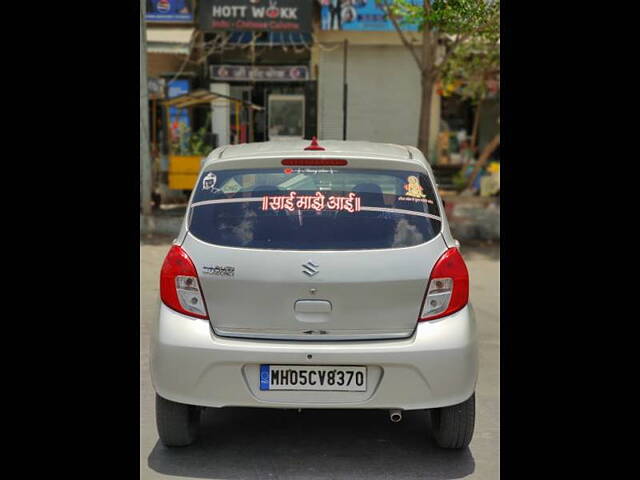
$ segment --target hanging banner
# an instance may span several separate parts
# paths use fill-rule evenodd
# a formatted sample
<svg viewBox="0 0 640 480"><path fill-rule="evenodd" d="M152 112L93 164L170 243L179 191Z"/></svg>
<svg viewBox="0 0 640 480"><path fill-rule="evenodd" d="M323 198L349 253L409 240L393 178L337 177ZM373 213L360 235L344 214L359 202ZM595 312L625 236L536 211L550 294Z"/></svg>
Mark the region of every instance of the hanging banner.
<svg viewBox="0 0 640 480"><path fill-rule="evenodd" d="M361 31L395 31L394 25L388 18L384 10L379 6L377 0L319 0L321 5L321 30L328 30ZM402 30L413 31L417 31L417 26L413 25L402 25L399 18L398 23ZM410 2L417 5L423 3L422 0L410 0Z"/></svg>
<svg viewBox="0 0 640 480"><path fill-rule="evenodd" d="M274 31L311 32L311 1L289 0L200 0L200 29L205 32L225 30L248 31Z"/></svg>
<svg viewBox="0 0 640 480"><path fill-rule="evenodd" d="M191 127L189 113L187 109L181 109L171 106L169 109L169 125L170 139L172 148L175 152L184 151L187 147L188 135ZM168 84L168 98L174 98L189 93L190 89L190 81L186 79L176 79Z"/></svg>
<svg viewBox="0 0 640 480"><path fill-rule="evenodd" d="M191 23L194 21L193 10L193 0L146 0L146 11L145 20L149 22Z"/></svg>
<svg viewBox="0 0 640 480"><path fill-rule="evenodd" d="M210 65L210 76L212 80L233 81L305 81L309 79L309 68L306 66L256 66L226 65Z"/></svg>

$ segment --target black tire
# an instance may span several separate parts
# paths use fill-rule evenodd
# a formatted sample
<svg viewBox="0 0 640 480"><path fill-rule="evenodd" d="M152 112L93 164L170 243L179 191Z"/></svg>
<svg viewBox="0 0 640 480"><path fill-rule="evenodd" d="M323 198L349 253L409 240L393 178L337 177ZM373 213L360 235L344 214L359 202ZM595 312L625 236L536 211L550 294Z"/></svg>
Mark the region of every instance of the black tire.
<svg viewBox="0 0 640 480"><path fill-rule="evenodd" d="M199 427L200 413L200 407L174 402L166 399L156 394L156 423L159 436L162 443L168 447L186 446L191 444L196 439Z"/></svg>
<svg viewBox="0 0 640 480"><path fill-rule="evenodd" d="M471 441L474 432L475 414L475 392L471 397L464 402L456 405L431 410L431 414L433 434L437 444L440 448L457 449L461 449L467 447Z"/></svg>

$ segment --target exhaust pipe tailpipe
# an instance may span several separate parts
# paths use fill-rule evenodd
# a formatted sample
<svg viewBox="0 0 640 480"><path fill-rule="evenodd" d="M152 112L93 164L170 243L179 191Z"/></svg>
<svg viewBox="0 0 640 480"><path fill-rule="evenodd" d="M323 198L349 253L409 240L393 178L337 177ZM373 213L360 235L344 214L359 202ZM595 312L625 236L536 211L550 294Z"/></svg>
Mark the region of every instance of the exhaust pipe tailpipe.
<svg viewBox="0 0 640 480"><path fill-rule="evenodd" d="M400 422L402 419L402 411L398 409L391 409L393 410L389 410L390 420L395 423Z"/></svg>

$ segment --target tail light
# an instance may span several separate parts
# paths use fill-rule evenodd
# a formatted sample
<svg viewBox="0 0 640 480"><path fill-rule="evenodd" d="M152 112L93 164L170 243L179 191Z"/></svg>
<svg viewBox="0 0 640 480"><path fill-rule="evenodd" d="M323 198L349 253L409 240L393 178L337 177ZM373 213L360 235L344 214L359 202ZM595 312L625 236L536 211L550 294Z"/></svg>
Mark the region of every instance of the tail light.
<svg viewBox="0 0 640 480"><path fill-rule="evenodd" d="M187 254L181 247L174 245L169 251L162 266L160 277L160 295L163 303L177 312L194 317L205 319L209 318L196 271L193 263Z"/></svg>
<svg viewBox="0 0 640 480"><path fill-rule="evenodd" d="M469 287L468 271L460 253L457 248L449 248L437 261L431 273L419 320L424 321L432 320L452 314L462 309L468 303Z"/></svg>

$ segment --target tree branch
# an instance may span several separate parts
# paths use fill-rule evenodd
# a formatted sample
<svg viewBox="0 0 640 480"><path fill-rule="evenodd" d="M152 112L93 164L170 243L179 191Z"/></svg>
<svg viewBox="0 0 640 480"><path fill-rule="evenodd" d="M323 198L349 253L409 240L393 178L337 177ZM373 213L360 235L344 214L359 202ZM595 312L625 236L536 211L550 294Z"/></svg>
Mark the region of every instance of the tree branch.
<svg viewBox="0 0 640 480"><path fill-rule="evenodd" d="M464 41L461 39L467 40L468 37L461 34L458 34L454 42L445 53L440 63L433 68L438 76L441 72L450 56L454 53L458 45Z"/></svg>
<svg viewBox="0 0 640 480"><path fill-rule="evenodd" d="M492 16L483 23L470 30L464 33L458 33L454 42L450 47L443 57L443 59L440 64L436 66L435 71L439 74L446 63L449 57L454 53L457 46L461 43L476 35L484 33L486 29L490 28L493 24L495 20Z"/></svg>
<svg viewBox="0 0 640 480"><path fill-rule="evenodd" d="M388 0L383 0L384 7L387 14L399 36L402 42L409 51L413 57L421 73L425 72L424 71L424 67L417 54L415 51L414 46L409 42L404 34L401 29L389 8Z"/></svg>
<svg viewBox="0 0 640 480"><path fill-rule="evenodd" d="M490 142L486 144L478 160L475 165L471 175L467 183L467 189L471 188L481 169L487 161L491 155L496 149L500 144L500 134L498 133Z"/></svg>

